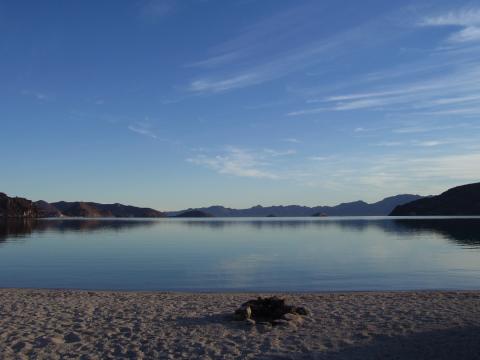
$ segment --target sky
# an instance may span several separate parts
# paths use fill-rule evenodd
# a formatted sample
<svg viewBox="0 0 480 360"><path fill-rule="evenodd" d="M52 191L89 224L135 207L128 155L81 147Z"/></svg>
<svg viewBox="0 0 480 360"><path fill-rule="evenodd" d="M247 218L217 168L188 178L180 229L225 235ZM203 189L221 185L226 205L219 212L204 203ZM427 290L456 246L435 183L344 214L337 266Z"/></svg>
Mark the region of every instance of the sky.
<svg viewBox="0 0 480 360"><path fill-rule="evenodd" d="M480 3L464 1L248 0L170 0L52 1L0 0L0 140L1 162L0 191L35 200L117 202L168 210L215 205L234 207L281 204L329 205L362 199L371 202L399 193L437 194L452 186L480 181Z"/></svg>

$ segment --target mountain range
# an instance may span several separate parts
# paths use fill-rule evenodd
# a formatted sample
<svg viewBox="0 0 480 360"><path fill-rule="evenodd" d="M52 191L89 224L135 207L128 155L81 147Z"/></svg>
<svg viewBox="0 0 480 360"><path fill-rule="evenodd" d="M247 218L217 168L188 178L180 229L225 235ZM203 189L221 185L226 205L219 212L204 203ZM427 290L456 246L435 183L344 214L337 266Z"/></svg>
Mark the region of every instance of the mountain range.
<svg viewBox="0 0 480 360"><path fill-rule="evenodd" d="M104 204L80 201L70 202L62 201L50 203L42 200L34 202L21 198L11 198L0 192L0 217L29 217L33 218L72 217L94 218L107 217L126 218L133 217L140 218L179 217L288 217L315 216L386 216L398 205L404 204L422 198L418 195L399 195L386 198L378 202L370 204L363 201L358 201L340 204L336 206L322 206L310 207L297 205L264 207L260 205L245 209L234 209L221 206L215 206L171 212L163 212L150 208L143 208L116 203L112 204Z"/></svg>
<svg viewBox="0 0 480 360"><path fill-rule="evenodd" d="M296 205L266 207L259 205L243 209L237 209L220 206L214 206L198 208L192 208L180 211L163 212L150 208L144 208L119 204L104 204L80 201L70 202L62 201L50 203L41 200L36 202L20 197L10 197L0 191L0 218L28 218L63 217L106 218L106 217L123 218L135 217L140 218L181 217L298 217L321 216L391 216L480 215L480 182L456 187L448 190L440 195L424 197L417 195L405 194L389 197L374 203L367 203L363 201L346 202L335 206L316 206L312 207Z"/></svg>
<svg viewBox="0 0 480 360"><path fill-rule="evenodd" d="M296 205L264 207L260 205L244 209L236 209L219 206L212 206L192 209L192 208L180 211L167 212L167 216L176 216L194 210L215 217L265 217L269 216L282 217L299 217L319 215L334 216L386 216L391 213L394 208L400 205L423 198L419 195L404 194L385 198L386 199L370 204L363 201L357 201L344 203L334 206L318 206L312 207Z"/></svg>

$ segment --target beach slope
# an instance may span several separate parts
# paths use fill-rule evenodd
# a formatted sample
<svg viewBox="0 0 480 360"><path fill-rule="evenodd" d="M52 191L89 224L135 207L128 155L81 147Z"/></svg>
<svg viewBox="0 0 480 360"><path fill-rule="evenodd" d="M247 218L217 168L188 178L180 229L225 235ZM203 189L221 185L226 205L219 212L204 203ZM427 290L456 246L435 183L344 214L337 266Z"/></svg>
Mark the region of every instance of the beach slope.
<svg viewBox="0 0 480 360"><path fill-rule="evenodd" d="M259 294L112 292L0 289L0 351L2 359L206 359L403 359L419 358L444 359L476 359L480 353L480 292L382 292L348 293L284 294L290 304L307 306L313 314L297 326L249 325L231 320L231 314L240 304Z"/></svg>

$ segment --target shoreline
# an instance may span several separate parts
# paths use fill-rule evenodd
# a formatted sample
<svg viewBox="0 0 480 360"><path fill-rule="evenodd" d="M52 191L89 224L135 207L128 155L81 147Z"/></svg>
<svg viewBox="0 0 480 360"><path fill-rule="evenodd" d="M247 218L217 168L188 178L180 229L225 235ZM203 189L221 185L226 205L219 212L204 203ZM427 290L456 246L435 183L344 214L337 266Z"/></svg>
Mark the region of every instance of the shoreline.
<svg viewBox="0 0 480 360"><path fill-rule="evenodd" d="M1 288L0 294L0 352L5 359L48 359L67 358L84 359L226 359L303 359L396 358L475 359L480 351L480 290L440 291L421 290L409 291L301 292L197 292L101 291L66 289L29 289ZM288 303L309 308L313 315L304 318L302 323L285 327L260 324L253 326L231 320L231 315L240 304L259 295L266 296L270 294L285 297Z"/></svg>
<svg viewBox="0 0 480 360"><path fill-rule="evenodd" d="M220 290L198 290L191 289L181 290L158 290L114 289L100 289L78 288L67 288L15 287L0 287L0 293L3 291L27 291L50 292L71 292L86 293L90 292L99 293L109 293L116 294L120 293L133 294L155 294L192 295L196 294L203 295L244 295L257 296L259 293L263 296L276 295L288 296L317 295L326 295L330 294L335 295L374 294L393 294L397 293L401 294L408 293L480 293L480 289L458 289L454 288L424 289L399 289L385 290L381 289L365 290L315 290L317 291L307 290L303 291L299 290L292 291L272 290Z"/></svg>

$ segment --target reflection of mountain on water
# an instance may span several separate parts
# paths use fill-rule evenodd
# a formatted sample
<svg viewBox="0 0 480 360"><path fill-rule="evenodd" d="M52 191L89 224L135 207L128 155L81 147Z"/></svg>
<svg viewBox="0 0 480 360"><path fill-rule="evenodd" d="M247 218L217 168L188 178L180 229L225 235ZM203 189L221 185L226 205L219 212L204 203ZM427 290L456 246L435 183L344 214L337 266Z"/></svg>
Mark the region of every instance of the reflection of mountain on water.
<svg viewBox="0 0 480 360"><path fill-rule="evenodd" d="M82 219L48 220L26 219L11 219L13 220L0 221L0 242L4 241L8 238L20 238L35 232L44 232L48 231L63 232L83 232L106 231L117 231L144 226L152 226L156 222L145 220L124 220L118 219L86 220Z"/></svg>
<svg viewBox="0 0 480 360"><path fill-rule="evenodd" d="M439 234L452 241L460 245L475 247L480 247L480 219L454 218L447 219L397 219L395 222L399 229L402 228L408 231L416 233L434 233Z"/></svg>
<svg viewBox="0 0 480 360"><path fill-rule="evenodd" d="M300 220L299 218L290 220L284 219L273 220L269 219L255 220L220 220L216 219L212 220L188 220L182 221L179 223L192 227L206 227L210 229L222 229L233 226L245 226L260 230L265 229L283 229L287 228L291 229L316 228L337 228L359 232L379 227L383 230L389 232L396 232L396 227L392 220L388 219L382 220L360 219L324 219L320 220L310 219Z"/></svg>
<svg viewBox="0 0 480 360"><path fill-rule="evenodd" d="M339 229L352 232L379 231L389 234L395 234L406 237L414 235L425 234L439 235L459 245L474 247L480 247L480 218L441 218L433 219L419 218L397 219L388 218L372 219L365 218L361 219L304 219L289 219L236 220L213 219L203 220L164 220L160 221L121 219L72 219L50 220L20 219L0 222L0 242L10 239L21 238L33 233L50 231L57 232L85 232L108 231L122 231L133 228L157 226L163 224L192 227L197 229L206 228L210 230L226 230L230 227L246 227L258 230L307 229L317 230Z"/></svg>
<svg viewBox="0 0 480 360"><path fill-rule="evenodd" d="M372 230L380 230L386 233L393 234L397 234L405 236L423 233L431 233L434 235L440 235L460 245L480 247L480 219L455 218L421 219L417 218L399 219L330 219L321 220L244 220L240 221L230 220L199 220L183 221L180 223L193 227L206 227L220 230L232 226L247 226L259 230L266 229L299 228L339 228L346 231L362 232Z"/></svg>
<svg viewBox="0 0 480 360"><path fill-rule="evenodd" d="M0 219L0 243L4 241L8 238L15 238L22 237L25 235L32 233L36 222L36 220L32 219L22 218L17 219L13 219L9 220L4 219Z"/></svg>

